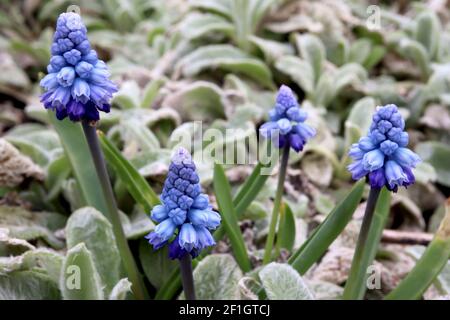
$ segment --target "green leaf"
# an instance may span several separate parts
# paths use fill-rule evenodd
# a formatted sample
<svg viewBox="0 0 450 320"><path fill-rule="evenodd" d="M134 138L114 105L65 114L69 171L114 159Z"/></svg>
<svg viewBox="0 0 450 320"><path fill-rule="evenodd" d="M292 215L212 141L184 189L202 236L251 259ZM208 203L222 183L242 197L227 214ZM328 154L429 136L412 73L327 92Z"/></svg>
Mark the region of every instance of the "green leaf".
<svg viewBox="0 0 450 320"><path fill-rule="evenodd" d="M367 60L371 52L372 48L372 43L369 39L364 38L360 39L359 39L352 43L349 53L348 62L352 62L357 63L361 65Z"/></svg>
<svg viewBox="0 0 450 320"><path fill-rule="evenodd" d="M253 201L261 191L265 183L270 176L268 172L264 172L264 170L269 168L260 162L258 162L250 175L246 180L237 193L233 199L233 204L238 219L242 217ZM214 233L214 237L217 241L221 239L225 234L225 226L221 225Z"/></svg>
<svg viewBox="0 0 450 320"><path fill-rule="evenodd" d="M310 63L294 56L283 56L275 63L275 67L281 72L285 73L303 89L307 94L312 94L315 86L315 77L314 70Z"/></svg>
<svg viewBox="0 0 450 320"><path fill-rule="evenodd" d="M54 233L57 230L64 227L66 221L65 217L57 213L49 212L32 212L20 207L0 206L0 228L5 228L9 230L9 236L12 238L16 238L26 240L33 240L41 238L51 246L56 249L62 249L64 246L64 242L57 238Z"/></svg>
<svg viewBox="0 0 450 320"><path fill-rule="evenodd" d="M52 280L50 277L37 271L33 271L16 271L6 275L0 274L0 300L57 300L61 299L61 295L56 284Z"/></svg>
<svg viewBox="0 0 450 320"><path fill-rule="evenodd" d="M191 7L195 7L223 15L229 18L231 18L231 1L229 0L220 1L212 0L191 0L190 5Z"/></svg>
<svg viewBox="0 0 450 320"><path fill-rule="evenodd" d="M435 59L438 52L441 35L441 25L439 19L434 12L430 11L425 11L417 16L416 20L417 24L415 29L414 36L415 40L421 43L426 49L428 53L429 59Z"/></svg>
<svg viewBox="0 0 450 320"><path fill-rule="evenodd" d="M126 81L121 85L120 90L116 93L111 101L112 104L118 106L122 109L132 109L137 108L140 104L140 89L138 84L134 81Z"/></svg>
<svg viewBox="0 0 450 320"><path fill-rule="evenodd" d="M99 132L99 138L106 160L114 169L118 177L125 185L132 196L142 207L145 212L150 212L153 206L157 205L159 201L158 197L146 181L133 166L129 161L125 159L118 149L109 141L103 133Z"/></svg>
<svg viewBox="0 0 450 320"><path fill-rule="evenodd" d="M360 201L364 190L365 180L360 180L355 185L347 196L330 212L326 218L317 228L313 233L297 252L292 255L288 261L300 274L306 273L311 266L323 255L331 244L342 231L350 220Z"/></svg>
<svg viewBox="0 0 450 320"><path fill-rule="evenodd" d="M48 128L39 124L30 124L17 125L4 136L6 140L19 148L22 153L32 158L34 162L44 168L45 168L50 164L52 160L58 157L61 153L61 144L56 133Z"/></svg>
<svg viewBox="0 0 450 320"><path fill-rule="evenodd" d="M105 291L108 295L120 278L121 258L115 240L111 224L100 212L91 207L87 207L75 211L70 217L66 226L66 237L69 250L81 243L89 250L96 268L98 272L102 283L105 287Z"/></svg>
<svg viewBox="0 0 450 320"><path fill-rule="evenodd" d="M312 293L300 275L290 265L272 262L263 268L259 273L260 278L268 299L273 300L313 300L313 296Z"/></svg>
<svg viewBox="0 0 450 320"><path fill-rule="evenodd" d="M63 264L62 273L60 283L60 289L65 300L103 300L104 296L100 278L94 262L93 256L83 243L80 243L69 250Z"/></svg>
<svg viewBox="0 0 450 320"><path fill-rule="evenodd" d="M432 183L436 182L437 178L437 174L433 166L426 162L420 162L413 170L414 175L417 182L424 184L426 184L430 182Z"/></svg>
<svg viewBox="0 0 450 320"><path fill-rule="evenodd" d="M126 278L124 278L119 281L113 288L109 297L109 300L125 300L128 293L131 292L131 287L132 285L130 281Z"/></svg>
<svg viewBox="0 0 450 320"><path fill-rule="evenodd" d="M270 175L268 172L264 172L265 169L268 169L268 166L258 162L249 177L245 181L235 196L233 200L233 204L238 217L240 217L260 192Z"/></svg>
<svg viewBox="0 0 450 320"><path fill-rule="evenodd" d="M317 185L326 187L330 185L333 175L333 167L330 159L323 155L315 153L310 153L303 156L301 164L302 169L310 181L314 181Z"/></svg>
<svg viewBox="0 0 450 320"><path fill-rule="evenodd" d="M19 256L9 256L0 258L0 274L7 275L17 271L36 271L48 277L57 286L60 278L63 259L65 257L60 254L45 248L40 248L38 249L33 249L26 252ZM0 245L4 243L5 237L0 231ZM20 244L19 239L14 239L16 245Z"/></svg>
<svg viewBox="0 0 450 320"><path fill-rule="evenodd" d="M194 281L196 296L198 300L232 300L239 299L240 294L239 293L238 282L243 276L241 271L232 256L225 254L213 254L215 255L210 255L203 259L194 270Z"/></svg>
<svg viewBox="0 0 450 320"><path fill-rule="evenodd" d="M17 256L27 251L35 249L35 247L26 241L22 239L15 238L9 235L9 229L2 227L0 229L0 257L11 257ZM0 266L0 275L4 270L2 269L9 270L11 265L15 265L14 261L1 261Z"/></svg>
<svg viewBox="0 0 450 320"><path fill-rule="evenodd" d="M314 72L314 82L317 82L322 72L323 63L325 60L325 48L321 40L316 36L312 34L308 34L300 35L297 34L295 38L297 46L303 59L309 62Z"/></svg>
<svg viewBox="0 0 450 320"><path fill-rule="evenodd" d="M30 81L27 75L22 68L19 67L8 53L3 50L0 61L0 68L3 72L0 73L0 91L3 91L1 87L6 86L12 86L20 88L28 88L30 84Z"/></svg>
<svg viewBox="0 0 450 320"><path fill-rule="evenodd" d="M254 36L250 36L249 41L260 49L264 55L266 62L273 63L283 56L286 55L291 55L294 53L293 47L288 44L271 40L265 38Z"/></svg>
<svg viewBox="0 0 450 320"><path fill-rule="evenodd" d="M145 239L141 239L139 247L139 256L143 270L146 276L150 282L156 289L160 289L163 284L170 280L171 275L174 271L179 269L179 265L176 260L169 259L168 247L166 246L158 250L153 250L152 246Z"/></svg>
<svg viewBox="0 0 450 320"><path fill-rule="evenodd" d="M359 140L359 138L367 133L371 123L372 119L372 115L375 110L376 104L375 100L370 97L366 97L359 100L354 104L346 121L345 122L345 133L346 149L348 149L351 145Z"/></svg>
<svg viewBox="0 0 450 320"><path fill-rule="evenodd" d="M216 197L219 208L219 211L222 217L226 232L230 240L237 261L239 265L244 272L247 272L251 270L251 264L247 252L243 237L239 227L236 213L232 203L230 188L227 178L221 165L216 163L214 166L214 175L213 184Z"/></svg>
<svg viewBox="0 0 450 320"><path fill-rule="evenodd" d="M139 207L135 207L131 215L129 216L123 213L121 214L122 222L123 229L127 239L131 240L140 239L154 229L154 224L151 219L149 219L148 213L142 211L142 209L139 205Z"/></svg>
<svg viewBox="0 0 450 320"><path fill-rule="evenodd" d="M141 108L151 108L151 107L159 92L159 89L165 84L166 80L167 79L163 78L161 79L156 79L148 83L146 87L143 90L143 96L140 105Z"/></svg>
<svg viewBox="0 0 450 320"><path fill-rule="evenodd" d="M176 67L185 77L192 77L207 69L212 69L219 68L228 71L243 74L265 86L271 88L273 87L272 77L270 69L261 61L230 45L208 45L199 48L182 58L178 63Z"/></svg>
<svg viewBox="0 0 450 320"><path fill-rule="evenodd" d="M445 186L450 186L450 162L447 160L450 159L450 147L446 144L440 142L431 141L418 144L416 148L416 151L423 161L427 162L433 166L436 172L437 176L437 182Z"/></svg>
<svg viewBox="0 0 450 320"><path fill-rule="evenodd" d="M234 32L234 28L232 24L224 18L218 15L214 14L203 14L196 12L192 12L187 14L185 18L181 22L178 27L181 32L183 36L189 39L195 39L207 35L214 33L221 33L227 36L231 36Z"/></svg>
<svg viewBox="0 0 450 320"><path fill-rule="evenodd" d="M363 63L363 66L368 70L372 69L375 66L382 60L387 52L387 50L384 46L380 45L375 45L374 47L373 45L371 52Z"/></svg>
<svg viewBox="0 0 450 320"><path fill-rule="evenodd" d="M291 209L287 203L283 203L282 208L280 211L280 220L278 228L277 237L277 248L283 248L289 251L292 251L294 245L296 233L296 224L294 215Z"/></svg>
<svg viewBox="0 0 450 320"><path fill-rule="evenodd" d="M407 38L403 38L399 43L399 47L398 49L400 53L405 57L412 60L414 64L418 66L421 73L423 79L427 79L430 72L429 60L428 53L425 47L420 43L416 41Z"/></svg>
<svg viewBox="0 0 450 320"><path fill-rule="evenodd" d="M45 182L46 187L48 191L47 196L47 201L51 201L55 199L60 193L62 189L64 181L68 178L71 173L72 169L70 166L67 166L68 159L63 153L60 157L51 162L47 170L47 178Z"/></svg>
<svg viewBox="0 0 450 320"><path fill-rule="evenodd" d="M367 72L361 65L353 63L349 63L341 67L335 72L333 76L334 80L333 85L334 83L334 93L333 98L339 95L340 92L346 87L353 84L359 84L363 82L368 77Z"/></svg>
<svg viewBox="0 0 450 320"><path fill-rule="evenodd" d="M447 201L445 207L446 213L432 241L414 267L395 289L386 296L386 299L391 300L413 300L420 299L422 295L425 291L433 282L447 264L450 256L450 201Z"/></svg>
<svg viewBox="0 0 450 320"><path fill-rule="evenodd" d="M66 154L69 160L85 201L89 205L94 207L105 215L109 220L109 212L105 197L100 186L101 184L98 177L96 169L91 156L87 142L80 124L70 122L70 120L66 119L62 121L57 120L53 112L49 111L49 117L52 123L59 135Z"/></svg>
<svg viewBox="0 0 450 320"><path fill-rule="evenodd" d="M372 264L378 249L382 233L389 215L390 209L391 192L387 188L383 188L380 193L375 209L374 213L367 235L367 239L364 246L356 249L348 279L346 282L343 298L349 300L359 300L363 298L366 291L368 274L367 271L368 267Z"/></svg>
<svg viewBox="0 0 450 320"><path fill-rule="evenodd" d="M212 83L204 81L197 81L183 87L172 95L168 96L162 103L163 107L174 108L179 112L183 119L190 120L211 120L219 118L225 118L225 111L229 105L224 92L220 87Z"/></svg>
<svg viewBox="0 0 450 320"><path fill-rule="evenodd" d="M433 283L435 287L441 295L450 295L450 261L448 261ZM414 245L406 248L406 253L411 256L414 260L419 261L426 249L426 247L421 245Z"/></svg>

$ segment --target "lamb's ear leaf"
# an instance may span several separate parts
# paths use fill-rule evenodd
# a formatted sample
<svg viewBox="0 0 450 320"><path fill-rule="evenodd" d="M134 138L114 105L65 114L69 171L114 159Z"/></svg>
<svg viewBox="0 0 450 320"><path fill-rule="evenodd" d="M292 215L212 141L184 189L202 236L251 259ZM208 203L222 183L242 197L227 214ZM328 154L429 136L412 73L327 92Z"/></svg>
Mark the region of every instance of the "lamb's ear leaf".
<svg viewBox="0 0 450 320"><path fill-rule="evenodd" d="M214 254L208 256L202 260L194 270L194 281L197 299L213 300L215 299L222 300L228 300L239 299L240 295L238 284L243 275L238 265L231 255L225 254Z"/></svg>
<svg viewBox="0 0 450 320"><path fill-rule="evenodd" d="M92 254L86 247L84 243L79 243L68 251L63 264L60 282L60 289L65 300L104 300L104 295L100 278L100 277L96 268Z"/></svg>
<svg viewBox="0 0 450 320"><path fill-rule="evenodd" d="M109 300L125 300L128 293L131 292L131 288L132 284L131 283L127 278L123 278L115 285L109 297Z"/></svg>
<svg viewBox="0 0 450 320"><path fill-rule="evenodd" d="M268 299L273 300L311 300L314 298L312 293L305 282L295 269L290 266L291 265L272 262L263 268L259 273L259 277Z"/></svg>
<svg viewBox="0 0 450 320"><path fill-rule="evenodd" d="M105 293L109 294L120 278L121 258L115 240L111 224L102 214L92 207L86 207L78 210L73 213L68 220L66 227L67 246L70 249L81 243L89 250L96 269L99 273L100 280L105 287Z"/></svg>

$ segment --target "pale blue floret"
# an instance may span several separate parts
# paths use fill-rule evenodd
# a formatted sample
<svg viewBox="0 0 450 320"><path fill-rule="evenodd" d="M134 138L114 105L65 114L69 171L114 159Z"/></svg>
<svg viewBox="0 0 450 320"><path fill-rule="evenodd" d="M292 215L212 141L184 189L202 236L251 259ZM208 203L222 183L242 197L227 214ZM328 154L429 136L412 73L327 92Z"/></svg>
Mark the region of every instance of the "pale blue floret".
<svg viewBox="0 0 450 320"><path fill-rule="evenodd" d="M69 117L73 122L82 120L95 121L99 120L99 111L110 112L110 101L117 88L109 79L109 73L105 63L98 59L96 52L92 50L87 37L87 31L79 15L72 12L60 14L58 19L51 49L52 56L47 67L48 74L41 80L40 84L46 91L41 97L41 101L47 109L54 110L59 120Z"/></svg>
<svg viewBox="0 0 450 320"><path fill-rule="evenodd" d="M217 212L213 211L207 195L202 193L196 169L191 157L187 150L180 148L176 150L172 159L161 196L161 204L154 207L151 213L152 220L160 224L146 237L156 250L166 244L170 243L169 250L169 254L172 259L181 258L186 254L190 254L194 257L198 255L201 250L207 247L216 245L210 231L219 227L221 219ZM157 227L162 224L166 224L169 220L171 229L166 228L161 229ZM168 238L166 232L172 229L172 232Z"/></svg>
<svg viewBox="0 0 450 320"><path fill-rule="evenodd" d="M404 130L405 122L400 113L395 105L390 104L383 107L378 107L376 112L373 116L373 120L368 135L360 139L359 142L352 145L348 154L355 161L347 167L352 174L353 179L357 180L367 176L371 186L378 188L385 186L390 190L397 191L399 186L403 186L407 187L415 182L415 177L411 170L421 161L418 155L406 147L408 144L408 135Z"/></svg>
<svg viewBox="0 0 450 320"><path fill-rule="evenodd" d="M314 137L316 133L315 129L304 123L307 118L307 113L301 109L292 91L289 87L282 85L278 91L274 108L269 111L269 121L263 124L259 130L262 137L271 139L277 147L282 148L285 146L289 146L297 152L301 151L306 143L310 138Z"/></svg>

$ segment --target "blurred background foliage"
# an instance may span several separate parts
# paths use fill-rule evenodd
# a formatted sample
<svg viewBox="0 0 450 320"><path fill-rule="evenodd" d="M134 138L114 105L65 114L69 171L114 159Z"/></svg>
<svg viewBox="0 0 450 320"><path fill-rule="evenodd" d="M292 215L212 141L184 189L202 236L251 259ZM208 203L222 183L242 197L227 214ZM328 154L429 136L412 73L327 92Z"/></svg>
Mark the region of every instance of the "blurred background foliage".
<svg viewBox="0 0 450 320"><path fill-rule="evenodd" d="M124 298L130 284L120 280L120 269L108 279L103 279L104 262L97 256L102 250L89 243L80 244L77 223L86 218L105 240L110 236L110 225L90 209L86 209L82 193L59 139L38 99L40 73L45 72L54 25L58 15L72 5L79 6L92 44L107 63L120 90L114 97L112 112L101 119L100 128L158 193L168 168L171 149L184 134L201 132L194 121L202 121L203 129L216 128L224 132L232 127L242 129L241 134L224 140L199 143L196 148L212 148L211 144L228 145L254 136L274 101L276 88L284 82L294 89L318 133L302 154L292 156L285 189L295 229L288 231L293 241L283 249L285 259L325 217L353 184L346 169L348 147L367 131L375 106L396 103L406 118L411 147L425 160L416 169L417 184L393 196L388 229L400 232L414 232L413 245L384 244L377 257L377 263L383 268L382 289L369 292L367 298L379 298L392 289L411 268L423 251L423 243L415 239L433 234L444 215L444 201L450 194L450 13L448 2L442 0L410 1L206 0L78 0L3 0L0 6L0 256L13 258L0 258L0 297L71 298L57 288L67 238L67 259L81 256L79 263L98 270L100 277L88 281L104 281L105 289L90 288L86 298ZM141 237L154 227L144 210L134 202L123 182L111 170L115 191L123 217L125 232L151 288L157 289L170 278L171 262L164 259L164 253L154 253ZM337 298L347 277L364 206L364 202L346 229L319 263L305 277L312 293L303 288L295 297ZM202 298L255 298L254 286L264 286L269 298L282 298L283 292L266 286L275 270L260 273L260 279L240 273L230 253L229 243L225 238L215 250L222 255L213 255L202 261L195 272L196 281L205 277L220 282L222 276L232 279L220 294L203 289ZM267 227L276 177L270 177L263 190L242 217L241 227L251 258L258 264ZM450 294L449 264L440 280L424 296L428 299ZM227 167L227 175L235 191L252 168L241 165ZM199 163L203 187L211 192L212 163ZM300 281L283 266L270 266L293 277L290 281ZM379 15L379 25L371 29L368 23ZM31 291L17 289L22 281ZM111 251L110 259L120 259Z"/></svg>

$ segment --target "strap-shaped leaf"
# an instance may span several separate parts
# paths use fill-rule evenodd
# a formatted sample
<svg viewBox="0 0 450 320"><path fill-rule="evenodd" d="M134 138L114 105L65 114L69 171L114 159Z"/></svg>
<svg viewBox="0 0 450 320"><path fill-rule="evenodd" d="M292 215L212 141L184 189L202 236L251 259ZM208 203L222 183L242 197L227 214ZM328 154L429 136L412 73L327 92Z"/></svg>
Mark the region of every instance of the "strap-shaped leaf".
<svg viewBox="0 0 450 320"><path fill-rule="evenodd" d="M362 299L366 290L367 269L372 263L375 257L378 248L382 233L389 215L391 192L384 187L380 193L367 237L366 244L359 254L357 249L354 255L350 272L343 295L344 299Z"/></svg>
<svg viewBox="0 0 450 320"><path fill-rule="evenodd" d="M251 264L248 256L247 251L238 223L236 212L232 204L231 191L230 186L226 177L222 166L216 163L214 166L214 177L213 181L214 189L217 201L222 218L222 222L225 227L226 232L230 240L236 260L243 271L247 272L251 270Z"/></svg>
<svg viewBox="0 0 450 320"><path fill-rule="evenodd" d="M332 210L324 221L317 228L309 238L296 253L292 255L288 262L301 274L306 273L311 266L323 255L331 244L343 230L350 220L360 201L363 193L365 181L361 180L355 184L355 185L347 196Z"/></svg>
<svg viewBox="0 0 450 320"><path fill-rule="evenodd" d="M99 132L98 134L106 160L115 170L116 173L119 178L126 186L132 197L143 207L145 211L149 213L154 205L159 203L158 197L147 182L127 159L125 159L118 149L109 141L103 133Z"/></svg>
<svg viewBox="0 0 450 320"><path fill-rule="evenodd" d="M386 298L389 300L408 300L419 299L425 291L431 284L448 262L450 255L450 200L447 200L445 208L446 209L446 213L437 231L433 240L429 245L415 266L402 281Z"/></svg>
<svg viewBox="0 0 450 320"><path fill-rule="evenodd" d="M92 174L97 172L90 153L81 125L72 123L67 119L63 121L57 120L53 113L49 113L49 117L60 138L67 156L73 169L74 174L80 186L85 202L94 207L106 216L110 220L108 207L102 189L98 187L101 185L97 174Z"/></svg>

